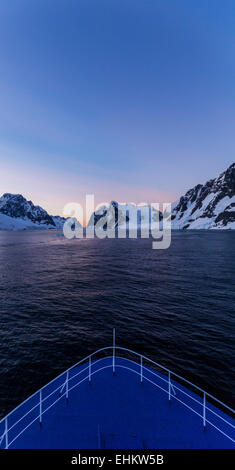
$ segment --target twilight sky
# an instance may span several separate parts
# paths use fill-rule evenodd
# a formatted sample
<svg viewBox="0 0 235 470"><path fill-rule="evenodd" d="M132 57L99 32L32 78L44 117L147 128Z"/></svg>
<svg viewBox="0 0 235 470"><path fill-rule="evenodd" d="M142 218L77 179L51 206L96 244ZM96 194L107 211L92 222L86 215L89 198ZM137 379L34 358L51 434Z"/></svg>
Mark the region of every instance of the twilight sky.
<svg viewBox="0 0 235 470"><path fill-rule="evenodd" d="M21 193L52 213L62 214L63 205L69 202L84 202L85 193L95 193L95 203L114 199L123 202L146 202L173 201L194 185L216 176L234 161L235 147L235 5L234 0L23 0L1 0L0 7L0 195L4 192Z"/></svg>

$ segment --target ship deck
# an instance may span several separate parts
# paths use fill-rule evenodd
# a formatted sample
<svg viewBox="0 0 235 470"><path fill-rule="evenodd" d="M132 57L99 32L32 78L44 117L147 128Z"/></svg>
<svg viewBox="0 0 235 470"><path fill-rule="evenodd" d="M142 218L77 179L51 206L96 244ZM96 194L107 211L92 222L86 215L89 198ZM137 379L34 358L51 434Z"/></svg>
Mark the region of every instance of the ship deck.
<svg viewBox="0 0 235 470"><path fill-rule="evenodd" d="M183 449L224 448L233 448L233 442L214 427L218 427L231 436L232 428L232 418L211 404L207 404L207 418L206 427L203 426L203 399L177 382L172 381L170 400L166 376L153 369L145 367L142 376L143 381L141 383L139 364L122 357L115 357L115 375L112 370L113 362L112 356L95 361L85 364L70 369L69 386L64 382L64 376L60 377L47 386L46 391L42 390L41 405L38 403L39 395L35 394L32 398L9 415L7 425L9 429L7 439L10 448L53 449L57 448L70 449L104 448L121 449L156 449L179 448ZM4 431L4 421L1 422L0 434ZM90 383L87 374L92 371ZM39 410L42 423L38 417ZM191 410L193 401L194 412ZM55 384L58 389L55 393ZM27 415L22 419L23 414ZM224 419L229 423L225 424ZM209 424L210 420L214 425Z"/></svg>

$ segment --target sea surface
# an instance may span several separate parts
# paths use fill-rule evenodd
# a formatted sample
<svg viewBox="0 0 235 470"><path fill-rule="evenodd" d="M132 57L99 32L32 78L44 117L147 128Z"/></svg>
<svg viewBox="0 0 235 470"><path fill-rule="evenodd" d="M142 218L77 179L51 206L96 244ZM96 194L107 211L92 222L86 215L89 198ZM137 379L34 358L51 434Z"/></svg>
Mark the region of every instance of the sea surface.
<svg viewBox="0 0 235 470"><path fill-rule="evenodd" d="M97 239L67 240L56 231L16 232L1 231L0 237L0 412L2 417L33 392L80 359L97 349L112 344L112 328L116 327L117 344L146 355L197 384L229 405L234 406L235 380L233 370L235 346L234 335L235 317L234 313L235 297L234 289L235 269L235 231L205 231L173 232L171 248L164 250L153 250L151 239Z"/></svg>

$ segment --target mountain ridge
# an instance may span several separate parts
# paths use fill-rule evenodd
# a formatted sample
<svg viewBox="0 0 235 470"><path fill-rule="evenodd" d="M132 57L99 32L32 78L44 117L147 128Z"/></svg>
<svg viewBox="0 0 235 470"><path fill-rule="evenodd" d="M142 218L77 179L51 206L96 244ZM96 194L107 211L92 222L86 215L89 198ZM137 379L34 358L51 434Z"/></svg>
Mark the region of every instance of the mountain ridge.
<svg viewBox="0 0 235 470"><path fill-rule="evenodd" d="M233 163L216 178L208 180L205 184L198 184L189 190L177 201L172 204L172 229L178 230L199 229L235 229L235 163ZM49 215L46 210L30 201L20 194L4 193L0 198L0 230L48 229L61 229L66 219L62 217ZM140 215L140 206L133 204L126 205L111 201L110 205L100 207L93 215L88 223L88 226L94 222L95 226L100 221L102 217L106 217L110 224L117 228L117 208L120 208L120 224L125 226L126 222L130 226L134 227L133 220L137 210L136 224L138 229L141 227L145 227L149 224L151 211L150 205L142 206L143 210ZM157 210L154 216L157 217ZM160 219L163 217L160 212Z"/></svg>
<svg viewBox="0 0 235 470"><path fill-rule="evenodd" d="M62 217L49 215L46 210L41 207L42 206L35 205L20 194L4 193L0 198L0 229L11 230L38 229L51 229L62 228L66 219Z"/></svg>
<svg viewBox="0 0 235 470"><path fill-rule="evenodd" d="M231 228L235 229L235 163L233 163L216 178L209 180L204 184L199 184L190 189L177 201L172 206L172 228L175 229L226 229Z"/></svg>

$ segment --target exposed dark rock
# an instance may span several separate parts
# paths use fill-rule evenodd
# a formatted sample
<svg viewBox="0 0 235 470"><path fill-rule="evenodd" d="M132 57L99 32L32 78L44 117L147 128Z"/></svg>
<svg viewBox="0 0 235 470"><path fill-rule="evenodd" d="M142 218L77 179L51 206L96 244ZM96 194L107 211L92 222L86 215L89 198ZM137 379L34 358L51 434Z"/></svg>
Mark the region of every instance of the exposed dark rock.
<svg viewBox="0 0 235 470"><path fill-rule="evenodd" d="M210 180L203 185L199 184L188 191L185 195L181 197L172 214L173 228L191 228L192 223L194 228L198 227L203 228L204 221L206 221L206 228L227 227L228 224L234 222L234 212L230 210L235 206L234 199L228 205L229 199L234 198L235 194L235 162L217 178ZM211 218L211 222L207 221Z"/></svg>
<svg viewBox="0 0 235 470"><path fill-rule="evenodd" d="M13 218L29 219L36 224L40 224L51 225L55 227L55 223L53 219L44 209L39 206L35 206L31 201L27 201L23 196L19 194L15 194L5 193L0 199L0 213L1 213Z"/></svg>

